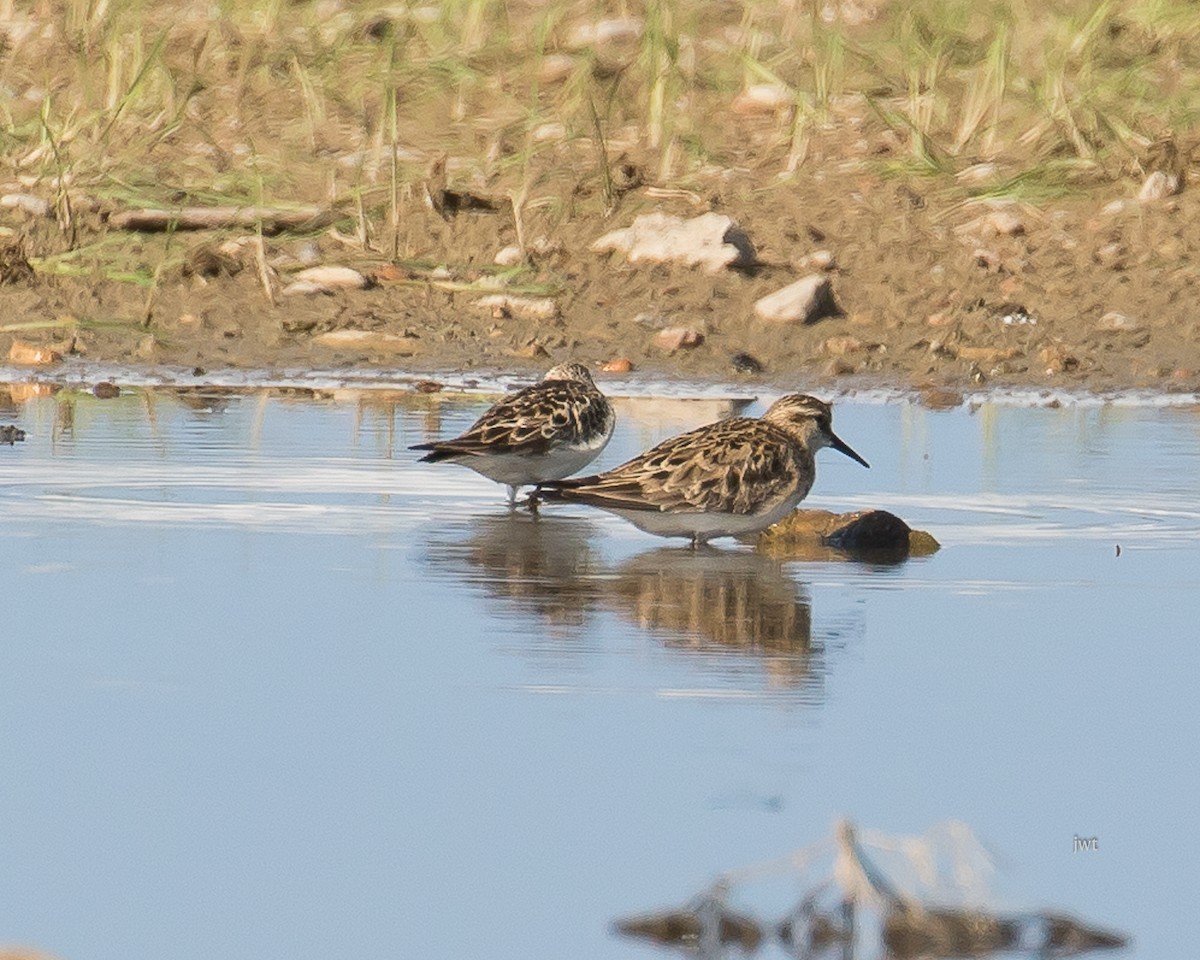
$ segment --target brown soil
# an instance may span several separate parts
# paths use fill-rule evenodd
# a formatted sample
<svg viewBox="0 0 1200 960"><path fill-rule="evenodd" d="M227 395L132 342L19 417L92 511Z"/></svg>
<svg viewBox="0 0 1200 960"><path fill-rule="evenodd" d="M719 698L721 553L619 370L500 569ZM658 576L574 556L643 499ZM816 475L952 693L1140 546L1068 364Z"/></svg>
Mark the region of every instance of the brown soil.
<svg viewBox="0 0 1200 960"><path fill-rule="evenodd" d="M171 240L110 230L101 211L74 224L76 245L109 237L148 271L193 247L191 269L163 268L153 289L96 275L60 276L28 272L21 261L65 248L54 222L7 210L2 215L20 240L0 252L0 359L18 341L95 361L154 367L348 370L370 368L441 373L491 370L534 373L568 356L599 365L618 356L633 361L632 378L744 379L793 389L888 385L947 395L996 385L1094 391L1137 388L1184 392L1200 391L1200 319L1193 310L1200 246L1200 192L1106 212L1095 196L1034 208L1011 206L1021 229L1011 236L986 225L961 229L990 211L985 205L966 207L860 170L779 183L769 171L728 180L705 196L638 187L625 194L610 217L572 213L572 178L564 177L559 202L526 212L526 239L546 238L521 284L546 284L559 307L558 318L530 320L473 304L491 291L474 286L496 273L492 257L517 238L511 209L460 212L444 220L413 190L400 206L405 259L395 260L347 241L346 228L304 237L277 236L266 241L265 260L318 249L320 262L354 266L378 281L368 289L285 298L277 293L287 276L283 265L269 302L251 243L230 259L212 251L233 234L177 233ZM752 271L711 274L675 266L636 266L587 250L594 238L654 209L689 216L711 209L733 216L750 236L764 265ZM755 300L813 271L803 259L818 249L833 253L833 290L843 313L808 325L772 324L753 317ZM319 334L344 329L402 335L403 339L333 349L319 344ZM701 345L669 353L654 343L656 330L665 326L691 326L704 334ZM730 358L747 352L765 367L761 374L737 372Z"/></svg>

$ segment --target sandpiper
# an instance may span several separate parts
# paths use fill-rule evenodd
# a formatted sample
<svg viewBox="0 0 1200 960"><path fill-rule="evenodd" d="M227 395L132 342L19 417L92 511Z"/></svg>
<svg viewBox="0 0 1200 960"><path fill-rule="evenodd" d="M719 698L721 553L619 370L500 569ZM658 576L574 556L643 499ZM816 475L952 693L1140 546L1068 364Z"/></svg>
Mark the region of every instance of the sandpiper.
<svg viewBox="0 0 1200 960"><path fill-rule="evenodd" d="M610 441L616 420L612 406L595 384L586 366L573 362L552 367L539 382L504 398L486 411L470 428L454 439L415 445L409 449L430 451L420 462L453 462L469 467L482 475L507 486L509 502L514 504L519 487L568 477L593 461Z"/></svg>
<svg viewBox="0 0 1200 960"><path fill-rule="evenodd" d="M545 484L540 491L543 499L587 503L621 516L645 532L661 536L690 538L693 548L717 537L742 536L760 531L786 517L809 492L815 477L815 452L830 446L869 468L869 463L833 433L831 405L810 396L792 393L777 400L761 418L735 418L716 422L666 440L639 456L602 474Z"/></svg>

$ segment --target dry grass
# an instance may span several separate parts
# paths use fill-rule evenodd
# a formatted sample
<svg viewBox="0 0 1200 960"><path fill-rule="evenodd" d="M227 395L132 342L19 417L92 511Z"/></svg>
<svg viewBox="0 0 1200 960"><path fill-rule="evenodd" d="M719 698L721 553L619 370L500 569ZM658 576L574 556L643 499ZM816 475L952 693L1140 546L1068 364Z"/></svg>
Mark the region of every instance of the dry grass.
<svg viewBox="0 0 1200 960"><path fill-rule="evenodd" d="M400 208L413 200L429 159L446 151L452 184L518 201L518 210L552 217L611 210L619 192L612 169L626 157L649 183L698 188L734 170L759 174L767 185L836 162L903 176L940 177L952 199L982 193L1041 198L1169 165L1186 172L1200 101L1200 8L1184 0L1107 0L1079 3L846 0L825 3L647 0L643 3L508 2L477 0L418 3L256 0L185 3L97 0L0 1L0 154L9 188L35 192L52 202L66 250L89 239L78 234L81 212L94 198L111 205L333 202L343 204L361 242L395 258L415 254ZM778 93L773 105L735 108L745 90L765 83ZM961 183L953 174L984 161L995 164L995 175Z"/></svg>

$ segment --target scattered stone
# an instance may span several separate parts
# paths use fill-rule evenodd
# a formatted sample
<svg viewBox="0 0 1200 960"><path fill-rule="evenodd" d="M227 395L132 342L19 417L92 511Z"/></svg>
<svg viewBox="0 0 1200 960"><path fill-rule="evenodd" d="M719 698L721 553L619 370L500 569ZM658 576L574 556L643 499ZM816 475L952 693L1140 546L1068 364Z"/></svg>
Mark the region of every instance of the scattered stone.
<svg viewBox="0 0 1200 960"><path fill-rule="evenodd" d="M1111 201L1102 208L1101 214L1106 215L1115 215L1123 212L1137 205L1135 201L1121 198Z"/></svg>
<svg viewBox="0 0 1200 960"><path fill-rule="evenodd" d="M546 358L550 355L543 345L535 340L531 340L521 346L510 352L512 356L520 358L537 360Z"/></svg>
<svg viewBox="0 0 1200 960"><path fill-rule="evenodd" d="M1179 192L1181 187L1180 178L1175 175L1170 175L1162 171L1154 171L1147 177L1138 193L1137 199L1140 204L1164 199Z"/></svg>
<svg viewBox="0 0 1200 960"><path fill-rule="evenodd" d="M24 441L26 437L25 431L13 425L0 426L0 444L5 444L11 446L16 442Z"/></svg>
<svg viewBox="0 0 1200 960"><path fill-rule="evenodd" d="M555 84L563 82L570 77L575 68L576 62L574 58L566 54L555 53L544 56L539 71L539 82L545 84Z"/></svg>
<svg viewBox="0 0 1200 960"><path fill-rule="evenodd" d="M1000 323L1007 326L1037 326L1038 320L1023 305L1006 305L1000 309L996 317Z"/></svg>
<svg viewBox="0 0 1200 960"><path fill-rule="evenodd" d="M1045 365L1047 374L1075 371L1079 366L1079 360L1062 344L1052 343L1042 348L1039 352L1038 357L1040 362Z"/></svg>
<svg viewBox="0 0 1200 960"><path fill-rule="evenodd" d="M833 357L824 368L823 372L826 377L835 377L854 374L858 372L862 365L845 357Z"/></svg>
<svg viewBox="0 0 1200 960"><path fill-rule="evenodd" d="M756 84L748 87L734 98L731 105L731 112L740 115L772 114L794 108L796 100L795 94L782 84Z"/></svg>
<svg viewBox="0 0 1200 960"><path fill-rule="evenodd" d="M375 270L371 275L371 279L375 284L404 282L412 279L411 274L403 268L394 264L384 264Z"/></svg>
<svg viewBox="0 0 1200 960"><path fill-rule="evenodd" d="M134 355L137 359L144 360L152 360L156 359L157 355L158 342L155 336L151 334L147 334L139 339L137 346L134 351Z"/></svg>
<svg viewBox="0 0 1200 960"><path fill-rule="evenodd" d="M736 372L750 374L758 374L763 372L765 366L759 360L749 353L743 352L737 352L731 356L730 362Z"/></svg>
<svg viewBox="0 0 1200 960"><path fill-rule="evenodd" d="M313 338L312 343L328 349L366 353L381 353L402 356L411 356L419 352L421 347L419 339L411 336L350 329L344 329L322 333Z"/></svg>
<svg viewBox="0 0 1200 960"><path fill-rule="evenodd" d="M494 258L494 264L500 266L514 266L520 264L525 260L525 256L520 247L516 245L511 245L505 247L498 251Z"/></svg>
<svg viewBox="0 0 1200 960"><path fill-rule="evenodd" d="M600 371L608 373L628 373L634 371L634 363L628 358L623 356L612 359L601 366Z"/></svg>
<svg viewBox="0 0 1200 960"><path fill-rule="evenodd" d="M327 292L343 289L364 289L371 285L369 279L357 270L342 266L318 266L300 270L294 276L294 286L298 284L312 284ZM283 292L288 294L288 287Z"/></svg>
<svg viewBox="0 0 1200 960"><path fill-rule="evenodd" d="M741 268L753 266L757 261L753 246L747 236L730 217L710 212L687 220L660 212L637 216L631 226L605 234L591 245L591 251L599 253L617 251L625 254L630 262L678 262L691 266L700 266L712 273L728 267Z"/></svg>
<svg viewBox="0 0 1200 960"><path fill-rule="evenodd" d="M958 359L978 364L994 364L1009 360L1021 355L1021 350L1017 347L999 348L983 346L962 346L957 348L956 354Z"/></svg>
<svg viewBox="0 0 1200 960"><path fill-rule="evenodd" d="M1016 236L1024 233L1026 229L1024 222L1017 214L1010 210L1001 209L993 211L984 217L985 224L998 234L1006 236Z"/></svg>
<svg viewBox="0 0 1200 960"><path fill-rule="evenodd" d="M1000 256L995 252L985 248L977 248L973 251L972 256L978 266L990 272L997 272L1001 269L1002 263Z"/></svg>
<svg viewBox="0 0 1200 960"><path fill-rule="evenodd" d="M440 392L445 387L442 383L437 381L425 379L416 382L413 386L414 391L425 394Z"/></svg>
<svg viewBox="0 0 1200 960"><path fill-rule="evenodd" d="M633 44L640 40L644 27L642 20L635 18L613 18L577 24L567 33L565 44L567 48L573 50L622 44Z"/></svg>
<svg viewBox="0 0 1200 960"><path fill-rule="evenodd" d="M1097 249L1094 256L1096 261L1102 265L1115 270L1124 269L1125 250L1122 244L1115 242L1111 242Z"/></svg>
<svg viewBox="0 0 1200 960"><path fill-rule="evenodd" d="M297 261L307 266L314 266L319 264L321 257L321 250L319 245L316 241L309 240L300 244L295 254Z"/></svg>
<svg viewBox="0 0 1200 960"><path fill-rule="evenodd" d="M173 325L180 329L189 330L199 330L203 324L201 318L191 312L180 314Z"/></svg>
<svg viewBox="0 0 1200 960"><path fill-rule="evenodd" d="M938 312L928 316L925 323L929 326L934 327L948 326L955 321L951 314L944 312Z"/></svg>
<svg viewBox="0 0 1200 960"><path fill-rule="evenodd" d="M534 143L560 142L567 139L568 131L566 125L560 122L548 122L535 127L531 134Z"/></svg>
<svg viewBox="0 0 1200 960"><path fill-rule="evenodd" d="M320 294L332 294L334 290L316 282L297 281L288 285L282 289L281 294L285 296L310 296Z"/></svg>
<svg viewBox="0 0 1200 960"><path fill-rule="evenodd" d="M490 310L497 319L510 317L527 320L544 321L558 319L559 309L557 302L552 298L543 298L512 296L504 294L494 294L476 300L473 305L482 309Z"/></svg>
<svg viewBox="0 0 1200 960"><path fill-rule="evenodd" d="M758 300L754 307L755 314L765 320L784 322L812 323L826 316L841 314L832 293L832 284L829 277L821 274L812 274Z"/></svg>
<svg viewBox="0 0 1200 960"><path fill-rule="evenodd" d="M704 341L704 334L694 328L682 327L672 327L660 331L655 337L655 343L661 348L673 353L680 349L690 349L701 345Z"/></svg>
<svg viewBox="0 0 1200 960"><path fill-rule="evenodd" d="M822 350L827 354L833 356L842 356L866 349L866 345L857 337L843 335L827 338L822 345Z"/></svg>
<svg viewBox="0 0 1200 960"><path fill-rule="evenodd" d="M978 185L994 179L998 175L999 169L997 164L993 162L984 162L975 164L957 172L955 178L960 184L969 185Z"/></svg>
<svg viewBox="0 0 1200 960"><path fill-rule="evenodd" d="M48 366L59 362L63 359L61 353L48 347L31 344L15 339L11 343L7 361L15 365L22 366Z"/></svg>
<svg viewBox="0 0 1200 960"><path fill-rule="evenodd" d="M812 252L805 257L803 263L805 267L826 272L836 269L836 259L832 251L821 249Z"/></svg>
<svg viewBox="0 0 1200 960"><path fill-rule="evenodd" d="M956 236L967 239L973 237L1016 236L1025 233L1025 222L1014 212L1008 209L997 209L954 228Z"/></svg>
<svg viewBox="0 0 1200 960"><path fill-rule="evenodd" d="M290 316L281 318L281 329L286 333L293 334L306 333L312 331L317 325L318 321L316 317L308 316Z"/></svg>
<svg viewBox="0 0 1200 960"><path fill-rule="evenodd" d="M963 404L964 398L962 393L952 388L935 386L923 389L920 393L921 404L932 410L944 410L955 409Z"/></svg>
<svg viewBox="0 0 1200 960"><path fill-rule="evenodd" d="M13 193L0 196L0 209L14 209L19 210L31 216L41 218L49 217L52 212L52 207L47 201L34 195L21 193Z"/></svg>
<svg viewBox="0 0 1200 960"><path fill-rule="evenodd" d="M1144 329L1143 325L1123 313L1113 311L1109 311L1102 316L1097 323L1096 330L1108 332L1138 332Z"/></svg>
<svg viewBox="0 0 1200 960"><path fill-rule="evenodd" d="M665 328L670 322L670 317L665 314L648 311L644 311L634 315L633 322L648 329L655 330L660 330Z"/></svg>
<svg viewBox="0 0 1200 960"><path fill-rule="evenodd" d="M101 381L93 387L92 392L95 397L102 400L118 398L121 392L119 387L115 384L109 381Z"/></svg>

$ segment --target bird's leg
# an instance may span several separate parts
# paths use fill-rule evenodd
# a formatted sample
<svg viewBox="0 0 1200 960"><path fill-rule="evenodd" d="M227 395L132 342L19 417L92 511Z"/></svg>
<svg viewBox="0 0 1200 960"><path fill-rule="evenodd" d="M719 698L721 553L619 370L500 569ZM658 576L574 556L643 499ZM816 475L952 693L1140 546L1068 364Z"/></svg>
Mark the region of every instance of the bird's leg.
<svg viewBox="0 0 1200 960"><path fill-rule="evenodd" d="M518 490L518 487L514 485L507 485L508 504L511 510L516 508L516 498Z"/></svg>
<svg viewBox="0 0 1200 960"><path fill-rule="evenodd" d="M540 485L535 485L526 502L529 510L532 515L536 517L539 513L539 509L541 488Z"/></svg>

